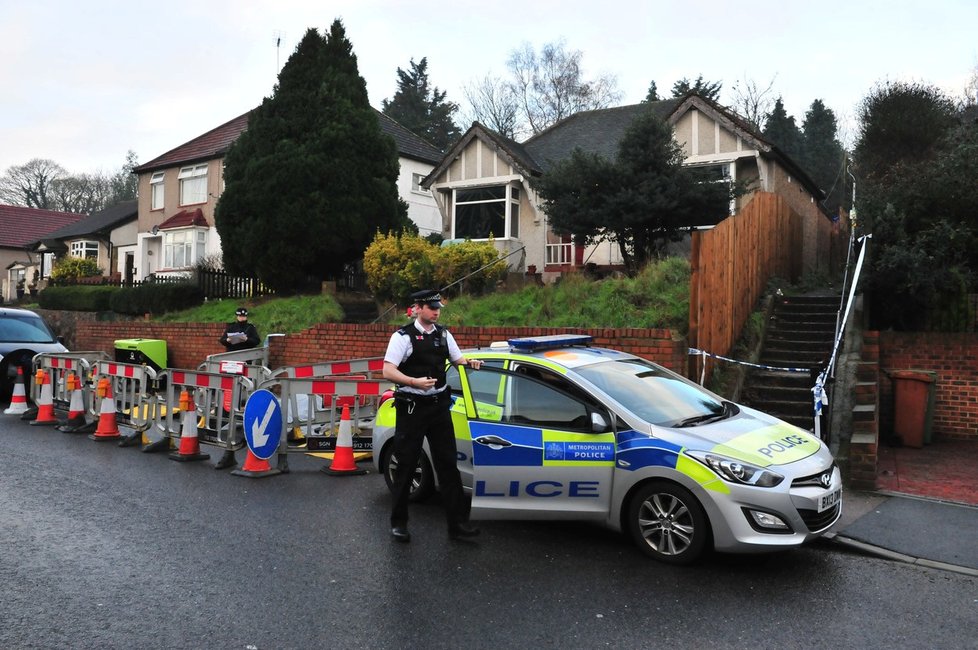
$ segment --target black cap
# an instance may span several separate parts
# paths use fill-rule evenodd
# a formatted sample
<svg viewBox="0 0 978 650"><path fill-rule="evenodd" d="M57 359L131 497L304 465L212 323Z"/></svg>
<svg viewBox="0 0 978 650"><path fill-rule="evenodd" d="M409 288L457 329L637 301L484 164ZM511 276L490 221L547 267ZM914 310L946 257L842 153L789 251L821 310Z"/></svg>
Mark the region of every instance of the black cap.
<svg viewBox="0 0 978 650"><path fill-rule="evenodd" d="M439 309L443 307L440 294L437 290L424 289L411 294L411 300L416 304L427 304L430 308Z"/></svg>
<svg viewBox="0 0 978 650"><path fill-rule="evenodd" d="M248 311L246 308L240 307L236 309L235 314L237 316L243 316L247 317L248 315Z"/></svg>

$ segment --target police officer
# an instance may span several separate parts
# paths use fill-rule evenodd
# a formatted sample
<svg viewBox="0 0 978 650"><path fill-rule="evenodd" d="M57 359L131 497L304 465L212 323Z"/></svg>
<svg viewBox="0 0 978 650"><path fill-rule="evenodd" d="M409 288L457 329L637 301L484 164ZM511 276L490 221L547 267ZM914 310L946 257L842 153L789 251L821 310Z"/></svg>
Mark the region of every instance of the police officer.
<svg viewBox="0 0 978 650"><path fill-rule="evenodd" d="M259 346L261 342L256 326L248 321L249 312L245 307L238 307L235 312L236 321L228 323L219 341L229 352L254 348ZM235 452L231 449L226 449L219 461L214 465L215 469L224 469L236 466Z"/></svg>
<svg viewBox="0 0 978 650"><path fill-rule="evenodd" d="M255 326L248 321L248 311L245 307L240 307L235 310L236 321L226 325L224 332L218 341L225 347L227 351L235 351L254 348L259 346L261 342L258 332Z"/></svg>
<svg viewBox="0 0 978 650"><path fill-rule="evenodd" d="M450 411L452 403L450 391L446 384L446 367L448 362L475 370L481 366L481 360L466 360L449 331L437 323L442 305L440 293L433 290L421 290L410 295L415 307L416 320L399 329L391 336L384 359L383 377L400 385L395 394L396 422L393 453L399 462L394 478L391 529L392 537L399 542L409 542L408 509L411 482L422 451L423 440L427 437L433 466L437 475L447 515L449 537L453 539L470 538L479 534L479 530L467 523L467 511L457 461L457 451Z"/></svg>

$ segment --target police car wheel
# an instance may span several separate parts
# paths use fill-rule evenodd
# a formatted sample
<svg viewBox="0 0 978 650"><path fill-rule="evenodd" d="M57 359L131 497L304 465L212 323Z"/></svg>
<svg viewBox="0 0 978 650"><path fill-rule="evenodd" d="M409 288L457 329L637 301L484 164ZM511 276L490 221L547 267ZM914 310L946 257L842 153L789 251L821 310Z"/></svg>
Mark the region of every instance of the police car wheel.
<svg viewBox="0 0 978 650"><path fill-rule="evenodd" d="M701 505L689 491L679 485L662 481L654 481L641 486L631 498L628 509L628 529L634 541L645 554L662 562L679 565L692 563L703 554L709 534L708 520Z"/></svg>
<svg viewBox="0 0 978 650"><path fill-rule="evenodd" d="M411 502L421 502L429 498L434 490L434 477L432 467L423 453L420 458L413 477L409 498ZM387 444L382 452L381 465L385 481L389 489L393 491L394 481L394 474L398 465L397 460L393 453L393 444Z"/></svg>

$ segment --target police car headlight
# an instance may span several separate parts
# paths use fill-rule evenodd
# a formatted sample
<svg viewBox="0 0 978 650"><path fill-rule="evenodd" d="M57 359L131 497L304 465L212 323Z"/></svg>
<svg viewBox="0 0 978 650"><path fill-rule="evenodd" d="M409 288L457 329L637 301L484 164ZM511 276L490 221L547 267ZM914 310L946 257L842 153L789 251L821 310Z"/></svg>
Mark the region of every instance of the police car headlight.
<svg viewBox="0 0 978 650"><path fill-rule="evenodd" d="M775 487L785 479L781 475L763 468L747 463L712 453L697 451L687 451L686 453L708 467L725 480L735 483L763 487Z"/></svg>

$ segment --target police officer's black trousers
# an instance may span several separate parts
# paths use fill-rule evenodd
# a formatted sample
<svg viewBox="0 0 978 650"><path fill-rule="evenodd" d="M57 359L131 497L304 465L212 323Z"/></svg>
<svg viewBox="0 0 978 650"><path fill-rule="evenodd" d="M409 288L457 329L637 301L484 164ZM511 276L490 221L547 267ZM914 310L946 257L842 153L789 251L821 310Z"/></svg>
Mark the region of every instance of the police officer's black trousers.
<svg viewBox="0 0 978 650"><path fill-rule="evenodd" d="M460 476L457 466L457 452L450 411L451 403L449 391L445 390L438 399L408 401L398 398L395 403L396 413L396 424L393 452L398 462L398 467L394 480L391 526L406 525L408 520L408 507L411 483L421 454L424 438L428 438L432 464L438 478L439 487L446 510L449 527L467 521L467 513Z"/></svg>

